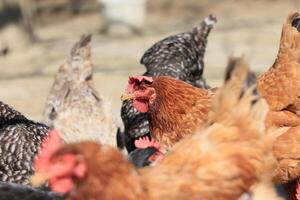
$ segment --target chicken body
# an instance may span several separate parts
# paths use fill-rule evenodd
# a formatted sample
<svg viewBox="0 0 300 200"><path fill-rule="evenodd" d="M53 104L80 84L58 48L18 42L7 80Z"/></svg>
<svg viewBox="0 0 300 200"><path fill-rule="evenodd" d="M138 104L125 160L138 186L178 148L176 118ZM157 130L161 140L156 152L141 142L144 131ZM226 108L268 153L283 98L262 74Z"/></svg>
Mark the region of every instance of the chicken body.
<svg viewBox="0 0 300 200"><path fill-rule="evenodd" d="M299 99L300 85L300 19L300 12L292 12L287 18L283 26L278 54L275 62L271 68L260 77L257 82L258 91L266 100L270 109L266 119L266 125L269 134L277 135L278 137L274 144L273 149L274 154L277 160L277 168L274 172L273 179L276 183L287 183L288 187L287 192L291 199L300 199L300 186L298 181L300 174L299 152L300 136L300 117L299 113L300 109Z"/></svg>
<svg viewBox="0 0 300 200"><path fill-rule="evenodd" d="M180 80L182 80L195 86L201 88L208 88L202 76L204 68L204 64L203 60L208 36L211 30L216 22L216 18L214 16L210 15L201 22L199 26L195 27L192 31L168 37L156 43L145 52L141 59L141 64L145 65L147 71L142 75L149 76L170 76ZM121 115L124 125L124 131L123 136L124 142L128 152L132 152L135 148L134 143L135 139L146 135L150 136L149 123L148 115L138 112L132 105L131 101L124 101L121 110Z"/></svg>
<svg viewBox="0 0 300 200"><path fill-rule="evenodd" d="M259 92L263 98L265 98L269 106L271 111L280 111L285 109L297 114L299 108L300 111L299 97L300 93L300 65L299 61L300 55L300 34L296 27L291 24L296 20L300 18L299 13L292 13L288 18L282 29L279 51L275 62L271 68L261 76L258 78L257 85Z"/></svg>
<svg viewBox="0 0 300 200"><path fill-rule="evenodd" d="M0 182L0 200L63 200L65 199L61 196L52 192L46 191L41 191L28 186L26 186L10 183L4 182Z"/></svg>
<svg viewBox="0 0 300 200"><path fill-rule="evenodd" d="M207 118L211 105L211 100L214 94L210 90L206 90L194 87L184 82L169 77L162 76L152 79L154 80L151 86L156 90L156 98L153 104L149 106L149 110L148 112L149 116L151 136L167 149L172 147L177 142L183 138L195 132L197 128L201 127Z"/></svg>
<svg viewBox="0 0 300 200"><path fill-rule="evenodd" d="M28 185L30 176L33 174L33 168L32 164L34 159L40 148L41 143L46 136L49 129L46 125L32 121L28 119L20 113L2 102L0 102L0 170L0 181L2 181Z"/></svg>
<svg viewBox="0 0 300 200"><path fill-rule="evenodd" d="M110 144L116 146L116 138L117 126L116 119L113 115L111 108L111 104L102 96L96 91L92 78L93 66L91 59L91 48L90 46L91 36L83 36L79 42L75 44L71 51L70 57L66 63L61 66L57 75L51 91L48 97L44 113L45 122L50 126L60 131L65 142L75 142L85 140L94 140L106 144Z"/></svg>

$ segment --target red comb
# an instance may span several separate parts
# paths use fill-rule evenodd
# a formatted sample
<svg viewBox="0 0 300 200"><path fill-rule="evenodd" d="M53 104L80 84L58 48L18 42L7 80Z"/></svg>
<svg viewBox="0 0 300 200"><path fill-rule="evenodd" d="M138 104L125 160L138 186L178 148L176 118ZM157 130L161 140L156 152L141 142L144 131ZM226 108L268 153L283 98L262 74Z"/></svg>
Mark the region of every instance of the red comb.
<svg viewBox="0 0 300 200"><path fill-rule="evenodd" d="M155 148L162 153L164 152L162 147L161 147L159 142L154 140L155 139L149 139L149 137L147 136L143 137L142 137L137 140L135 140L135 146L140 149L144 149L149 147L153 147Z"/></svg>
<svg viewBox="0 0 300 200"><path fill-rule="evenodd" d="M133 92L134 83L137 81L140 82L144 81L144 80L149 82L151 83L153 82L153 78L152 77L144 76L132 76L134 77L129 77L128 84L126 88L126 92L129 93Z"/></svg>
<svg viewBox="0 0 300 200"><path fill-rule="evenodd" d="M129 83L133 83L131 82L138 80L136 81L142 82L144 80L149 82L153 82L153 78L148 76L132 76L134 77L129 77Z"/></svg>
<svg viewBox="0 0 300 200"><path fill-rule="evenodd" d="M34 162L34 166L35 170L40 172L43 171L47 171L49 160L53 154L54 153L59 149L61 145L61 141L59 132L55 130L51 130L48 134L47 138L42 143L40 151Z"/></svg>

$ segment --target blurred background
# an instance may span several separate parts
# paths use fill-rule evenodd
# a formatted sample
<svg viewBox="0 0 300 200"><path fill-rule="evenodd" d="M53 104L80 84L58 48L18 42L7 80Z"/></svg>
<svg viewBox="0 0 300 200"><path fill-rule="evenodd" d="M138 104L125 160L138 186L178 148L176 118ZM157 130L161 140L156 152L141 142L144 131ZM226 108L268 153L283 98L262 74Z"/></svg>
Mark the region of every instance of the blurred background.
<svg viewBox="0 0 300 200"><path fill-rule="evenodd" d="M94 79L99 92L108 97L112 102L114 111L118 114L121 105L120 96L123 91L129 75L142 74L146 70L138 63L142 55L151 45L169 35L186 31L201 22L204 17L210 13L216 14L218 22L209 36L207 49L205 57L205 77L210 86L218 86L222 81L224 68L230 54L238 55L245 54L252 68L258 74L267 69L273 62L277 53L282 24L289 11L300 9L300 0L0 0L0 100L9 104L27 116L37 120L41 119L42 113L46 99L58 68L66 59L72 46L83 33L93 33L92 52L95 69Z"/></svg>

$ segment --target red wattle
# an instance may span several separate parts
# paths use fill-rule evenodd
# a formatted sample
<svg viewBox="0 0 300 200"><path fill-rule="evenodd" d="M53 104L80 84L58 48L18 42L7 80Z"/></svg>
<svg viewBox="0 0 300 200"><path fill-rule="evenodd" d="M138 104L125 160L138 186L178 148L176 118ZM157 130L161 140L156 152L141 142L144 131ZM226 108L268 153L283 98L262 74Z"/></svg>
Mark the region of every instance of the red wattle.
<svg viewBox="0 0 300 200"><path fill-rule="evenodd" d="M148 111L148 103L143 101L133 100L133 104L134 108L135 108L140 112L144 113Z"/></svg>

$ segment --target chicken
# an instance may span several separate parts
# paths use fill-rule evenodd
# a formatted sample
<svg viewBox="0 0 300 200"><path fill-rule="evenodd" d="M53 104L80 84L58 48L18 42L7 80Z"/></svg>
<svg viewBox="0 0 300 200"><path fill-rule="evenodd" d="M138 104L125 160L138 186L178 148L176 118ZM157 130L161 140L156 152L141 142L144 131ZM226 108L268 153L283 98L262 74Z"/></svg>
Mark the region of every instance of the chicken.
<svg viewBox="0 0 300 200"><path fill-rule="evenodd" d="M300 91L300 65L299 61L300 57L300 12L294 12L289 15L284 25L283 25L279 49L279 51L275 62L269 70L259 77L257 83L257 87L259 92L262 97L266 99L271 111L281 111L285 110L294 113L295 115L299 115L298 111L300 110L300 103L298 91ZM276 112L273 112L273 115L276 115Z"/></svg>
<svg viewBox="0 0 300 200"><path fill-rule="evenodd" d="M275 62L271 68L260 77L257 82L257 87L259 92L266 100L270 110L267 115L265 123L268 130L268 134L276 136L278 137L274 143L273 151L277 161L277 167L273 174L273 181L276 183L280 183L284 184L290 199L300 199L300 187L299 183L300 171L299 153L300 135L299 96L298 92L300 88L300 73L299 69L300 65L299 61L300 57L300 12L294 12L289 14L283 26L278 54Z"/></svg>
<svg viewBox="0 0 300 200"><path fill-rule="evenodd" d="M210 15L204 19L198 26L194 27L191 31L175 35L170 36L156 43L147 50L144 54L141 59L141 64L145 65L147 70L144 75L149 76L157 76L166 75L182 80L195 86L201 88L210 88L206 84L202 76L204 69L204 64L203 60L208 36L210 32L217 20L215 16Z"/></svg>
<svg viewBox="0 0 300 200"><path fill-rule="evenodd" d="M164 148L168 149L181 139L195 131L200 125L204 123L207 118L207 114L211 106L211 99L213 96L215 89L211 90L200 89L184 82L167 76L152 77L142 76L136 76L131 78L130 76L126 90L126 94L123 96L125 100L129 99L133 99L133 105L138 111L144 113L147 111L150 123L149 125L152 137L160 143L161 143ZM229 59L225 80L230 78L230 74L234 67L249 67L243 57L233 57ZM252 84L254 84L255 76L252 72L248 70L246 79L243 84L242 91L247 89Z"/></svg>
<svg viewBox="0 0 300 200"><path fill-rule="evenodd" d="M4 182L0 182L0 200L63 200L63 197L59 195L52 192L38 190L31 187L22 185Z"/></svg>
<svg viewBox="0 0 300 200"><path fill-rule="evenodd" d="M149 116L151 136L161 144L165 149L169 149L177 142L184 137L193 133L199 126L205 122L208 112L210 109L211 99L213 95L213 91L198 88L179 80L165 76L154 77L140 76L136 76L134 77L130 77L127 86L125 95L123 95L123 100L132 99L133 105L138 111L143 113L147 112Z"/></svg>
<svg viewBox="0 0 300 200"><path fill-rule="evenodd" d="M148 142L148 145L147 143L147 139L141 141L141 139L137 139L136 141L135 139L135 145L138 149L135 150L129 154L130 159L134 165L138 167L142 167L147 165L154 164L158 163L161 158L164 154L165 153L161 148L159 144L154 145ZM225 71L225 79L224 83L226 83L231 77L234 70L234 69L239 68L245 68L249 69L249 66L245 60L245 59L244 55L243 57L230 57ZM245 94L243 93L250 87L255 84L255 75L252 71L248 70L246 78L241 89L241 94ZM254 95L256 95L256 88L254 91ZM216 90L217 88L213 89Z"/></svg>
<svg viewBox="0 0 300 200"><path fill-rule="evenodd" d="M205 82L202 76L204 68L204 64L203 60L208 36L216 21L216 16L210 15L191 31L168 37L156 43L145 52L141 59L141 64L145 65L147 71L142 75L147 76L170 76L201 88L208 88L208 86ZM121 110L121 117L123 121L125 129L124 132L120 132L119 138L124 141L119 142L121 147L125 145L128 152L135 150L134 141L142 136L150 136L148 115L138 112L132 105L131 101L124 101Z"/></svg>
<svg viewBox="0 0 300 200"><path fill-rule="evenodd" d="M94 199L109 200L123 199L128 200L136 200L140 199L151 200L182 200L186 199L193 200L203 199L210 200L214 199L229 200L239 199L267 175L266 171L273 167L273 158L264 134L264 118L267 108L263 100L258 100L253 104L252 90L248 91L240 98L240 87L236 85L242 85L241 80L247 76L243 70L235 74L232 82L230 81L216 94L208 122L203 130L195 133L176 144L169 154L162 160L160 164L152 167L147 167L137 171L119 151L111 147L92 142L84 142L60 146L59 135L53 134L47 139L39 157L35 160L36 173L32 178L33 185L38 185L48 178L50 187L55 191L64 194L67 200L76 200L81 199L90 200ZM233 110L238 108L239 112Z"/></svg>
<svg viewBox="0 0 300 200"><path fill-rule="evenodd" d="M106 144L110 144L116 146L116 139L117 127L116 118L112 115L111 105L107 100L96 91L93 81L93 66L91 58L91 49L90 45L91 39L91 34L83 37L72 48L69 59L60 67L49 95L47 101L44 113L45 122L51 127L57 129L63 133L62 137L65 142L75 142L85 140L94 140Z"/></svg>
<svg viewBox="0 0 300 200"><path fill-rule="evenodd" d="M39 123L33 121L28 119L20 113L2 102L0 102L0 123L1 127L0 132L0 181L9 182L27 185L29 184L29 179L33 172L33 168L32 163L38 151L43 140L48 134L49 129L46 125Z"/></svg>
<svg viewBox="0 0 300 200"><path fill-rule="evenodd" d="M295 127L290 127L292 128L284 127L276 131L279 136L275 142L273 147L273 151L278 163L277 168L274 172L274 176L273 179L275 183L280 183L284 184L286 190L291 199L296 200L300 199L300 195L299 190L300 186L299 182L300 172L299 151L300 153L300 126ZM269 134L275 134L274 132Z"/></svg>

